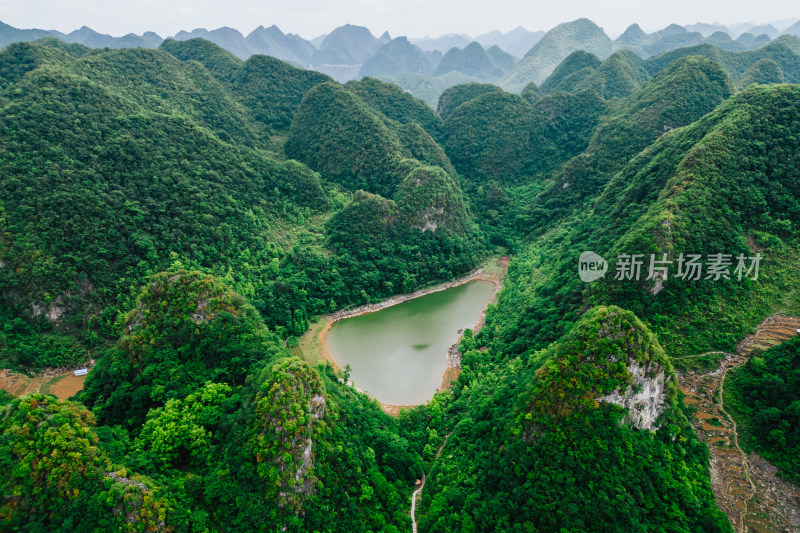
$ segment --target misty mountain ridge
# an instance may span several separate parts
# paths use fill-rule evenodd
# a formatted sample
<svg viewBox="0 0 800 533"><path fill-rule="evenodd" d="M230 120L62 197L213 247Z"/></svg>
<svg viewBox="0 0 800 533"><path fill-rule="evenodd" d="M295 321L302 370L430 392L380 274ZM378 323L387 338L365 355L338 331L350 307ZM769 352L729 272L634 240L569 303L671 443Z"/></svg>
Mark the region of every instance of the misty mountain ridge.
<svg viewBox="0 0 800 533"><path fill-rule="evenodd" d="M211 30L200 28L179 31L172 38L178 41L201 38L216 44L243 60L258 54L271 56L299 67L324 73L341 82L371 76L395 83L435 108L440 94L447 88L460 83L496 83L507 90L519 92L530 83L542 84L559 64L575 51L582 50L604 60L616 51L629 50L644 59L675 49L709 44L730 52L739 52L763 47L782 35L800 36L800 20L790 19L764 24L750 22L728 25L700 22L684 26L673 24L648 34L637 24L633 24L613 40L603 29L586 18L561 24L547 31L529 31L521 25L507 32L495 30L474 37L453 33L437 37L411 38L399 36L393 39L386 31L378 37L365 27L347 24L310 40L296 34L285 33L276 25L258 27L246 35L234 28L222 27ZM0 22L0 47L16 42L53 38L94 48L158 48L165 39L153 32L116 37L97 32L86 26L66 34L54 30L18 29Z"/></svg>

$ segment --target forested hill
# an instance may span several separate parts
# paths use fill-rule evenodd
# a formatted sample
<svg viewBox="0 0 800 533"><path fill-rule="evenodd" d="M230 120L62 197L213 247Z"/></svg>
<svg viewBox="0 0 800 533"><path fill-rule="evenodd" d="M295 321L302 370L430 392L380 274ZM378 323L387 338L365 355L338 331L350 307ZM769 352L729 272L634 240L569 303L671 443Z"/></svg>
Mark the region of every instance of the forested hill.
<svg viewBox="0 0 800 533"><path fill-rule="evenodd" d="M429 441L422 413L389 419L374 402L341 384L330 368L312 369L285 350L315 316L461 276L477 266L487 251L464 199L455 170L427 129L438 135L439 119L423 104L379 81L344 87L323 76L259 55L243 61L205 40L166 41L160 49L95 50L52 40L11 45L0 53L2 152L0 216L0 352L4 367L18 369L77 365L97 360L77 403L34 396L3 414L3 492L3 524L31 531L71 530L79 513L92 528L252 531L290 526L296 530L330 529L328 508L337 508L339 530L407 530L406 487L422 474L421 450ZM76 453L87 462L66 469L60 459L41 464L28 482L27 462L53 450L54 455ZM357 158L370 138L376 140L372 158L342 174L348 158ZM289 438L275 430L293 423L299 433ZM301 150L328 142L313 158ZM30 423L38 424L41 434L29 434ZM51 442L46 435L58 434L67 440ZM313 450L313 467L302 458ZM84 439L71 443L70 431Z"/></svg>
<svg viewBox="0 0 800 533"><path fill-rule="evenodd" d="M711 490L708 450L694 433L676 381L677 356L731 348L771 312L800 313L798 256L800 92L795 82L796 39L783 38L756 52L722 52L704 45L643 59L631 52L570 54L540 86L530 83L517 95L485 82L456 85L443 93L436 111L397 86L374 78L344 83L263 55L242 59L205 39L167 40L157 49L94 49L53 39L11 45L0 51L0 356L2 367L22 371L93 364L82 391L68 401L43 394L4 398L0 422L1 529L25 531L409 531L410 496L417 480L427 479L414 516L420 531L732 531ZM377 402L347 385L348 373L298 358L297 340L319 316L463 276L491 255L512 255L508 275L480 333L464 332L460 373L454 385L426 404L388 417ZM797 474L790 456L776 452L770 426L791 419L791 406L759 400L752 409L783 409L753 431L783 471ZM728 275L688 279L675 270L680 256L728 254ZM655 276L616 276L618 256L666 257L667 270ZM792 357L791 350L774 353L739 375L739 393L747 399L768 370ZM588 250L608 259L608 275L588 285L578 276L578 257ZM749 260L761 256L760 277L735 269L737 256Z"/></svg>
<svg viewBox="0 0 800 533"><path fill-rule="evenodd" d="M658 464L660 455L689 459L683 474L706 469L703 446L690 438L681 452L654 450L659 435L671 442L670 430L690 434L679 402L671 416L667 408L653 442L639 441L642 432L620 435L606 404L591 398L610 383L635 383L639 390L658 390L656 374L643 381L637 364L625 364L630 376L618 377L589 346L611 328L595 321L610 304L632 311L653 331L668 355L673 357L715 350L729 351L762 320L773 312L800 313L797 229L792 222L798 214L797 138L800 95L797 85L769 85L776 69L757 56L737 56L742 62L710 60L687 49L651 77L644 73L647 63L620 57L633 71L626 94L608 102L598 96L610 83L582 85L568 81L577 72L585 80L595 77L606 63L578 52L554 72L554 82L528 87L522 97L478 85L455 87L442 95L440 111L445 118L445 146L493 242L518 244L499 303L476 341L463 342L465 368L454 391L452 431L442 457L433 467L423 499L421 528L430 531L494 527L551 530L558 528L613 530L618 527L654 529L663 520L682 531L728 529L727 519L707 509L694 519L689 509L711 495L694 494L695 501L676 515L641 514L649 494L659 494L669 467L647 477L645 493L632 473L613 471L628 451L638 449ZM717 253L730 254L732 273L736 257L764 256L759 277L703 275L697 282L678 276L676 259L696 253L702 258ZM608 273L590 285L578 278L578 259L587 250L608 259ZM762 427L787 429L787 404L765 413L770 401L760 400L764 412L747 414ZM638 253L646 259L640 276L619 277L618 257ZM763 445L791 476L797 469L764 434ZM667 260L667 277L648 274L650 256ZM748 89L737 93L734 77L747 72L761 77L763 84L739 83ZM771 381L762 398L775 398L792 380ZM478 153L475 146L497 147ZM625 347L614 353L638 353ZM479 502L477 510L461 502Z"/></svg>
<svg viewBox="0 0 800 533"><path fill-rule="evenodd" d="M118 299L150 275L177 262L224 276L264 314L270 326L289 335L304 333L310 316L415 288L422 283L450 278L474 268L481 256L480 237L468 219L457 177L445 154L418 124L395 122L345 87L326 82L327 78L260 55L243 62L216 46L200 40L183 42L167 41L161 50L89 50L78 46L65 49L57 42L12 45L1 52L0 67L4 81L3 120L3 247L4 320L29 319L12 328L4 358L10 363L58 365L68 361L41 346L33 330L67 332L89 348L115 336L116 317L133 303ZM340 189L331 165L317 164L314 170L283 155L283 143L298 136L288 130L305 92L315 86L340 93L364 114L353 116L353 127L376 124L372 138L387 137L375 154L376 161L390 162L395 170L390 181L381 168L370 165L358 171L361 181ZM389 209L358 233L339 231L339 220L366 206L358 188L385 195L373 199ZM332 151L338 155L357 152L359 137L340 134L326 136L326 142L343 143ZM324 130L294 127L308 136ZM402 92L383 100L402 101ZM62 349L62 336L50 340ZM364 91L378 95L380 86ZM413 181L413 191L400 186Z"/></svg>

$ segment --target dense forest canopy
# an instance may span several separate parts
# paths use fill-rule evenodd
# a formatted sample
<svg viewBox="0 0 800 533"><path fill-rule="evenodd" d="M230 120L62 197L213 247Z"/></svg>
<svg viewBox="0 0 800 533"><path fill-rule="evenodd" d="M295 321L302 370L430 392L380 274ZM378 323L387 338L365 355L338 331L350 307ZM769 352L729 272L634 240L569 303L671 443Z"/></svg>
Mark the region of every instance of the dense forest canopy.
<svg viewBox="0 0 800 533"><path fill-rule="evenodd" d="M679 358L710 351L729 351L762 320L775 312L800 315L800 87L800 40L785 36L754 50L728 50L703 42L664 51L682 32L649 36L633 27L616 43L584 19L545 36L520 62L474 43L442 58L448 72L416 73L465 81L443 89L435 109L384 78L368 77L348 83L259 54L244 59L203 38L168 39L157 48L95 49L51 39L11 44L0 52L0 358L4 368L24 372L94 363L81 392L66 401L47 394L1 397L2 529L25 531L409 531L412 490L426 480L413 519L420 531L733 531L712 490L708 446L696 436L675 369ZM348 385L348 371L298 358L297 340L323 315L459 278L495 256L512 256L497 303L490 306L481 332L465 331L460 343L461 367L454 384L425 404L388 416L378 402ZM734 373L727 391L752 447L777 466L786 478L798 479L797 341L757 354ZM677 257L729 255L729 276L679 277ZM411 65L411 44L346 32L330 36L331 58L356 37L389 58L400 52ZM660 277L617 277L617 259L628 254L673 259ZM609 274L588 285L578 277L578 257L587 250L608 259ZM759 277L734 275L735 257L762 258ZM553 74L529 76L544 64Z"/></svg>

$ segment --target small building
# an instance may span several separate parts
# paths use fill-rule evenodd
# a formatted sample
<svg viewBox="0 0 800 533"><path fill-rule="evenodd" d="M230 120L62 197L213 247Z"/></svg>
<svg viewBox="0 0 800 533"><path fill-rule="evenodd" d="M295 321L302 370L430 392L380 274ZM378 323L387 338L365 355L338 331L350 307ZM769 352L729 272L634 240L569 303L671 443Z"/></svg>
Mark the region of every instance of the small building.
<svg viewBox="0 0 800 533"><path fill-rule="evenodd" d="M86 368L81 368L83 369L78 369L74 371L74 375L77 376L83 376L88 374L88 369Z"/></svg>

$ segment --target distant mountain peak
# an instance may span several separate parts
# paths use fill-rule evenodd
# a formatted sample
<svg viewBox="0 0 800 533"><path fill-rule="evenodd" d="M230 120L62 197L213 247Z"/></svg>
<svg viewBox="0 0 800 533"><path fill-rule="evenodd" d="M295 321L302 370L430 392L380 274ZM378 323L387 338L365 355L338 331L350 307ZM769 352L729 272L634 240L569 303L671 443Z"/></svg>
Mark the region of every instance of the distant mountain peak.
<svg viewBox="0 0 800 533"><path fill-rule="evenodd" d="M70 36L79 35L87 35L85 34L94 35L101 35L101 34L92 29L85 25L80 28L81 29L75 30L69 34Z"/></svg>
<svg viewBox="0 0 800 533"><path fill-rule="evenodd" d="M629 26L622 35L620 35L615 41L620 44L633 45L639 45L647 36L647 35L638 24L634 23Z"/></svg>
<svg viewBox="0 0 800 533"><path fill-rule="evenodd" d="M369 35L374 37L370 30L367 27L353 24L347 23L333 30L329 35L330 36L338 32L340 33L344 32L351 33L355 32L360 33L369 33Z"/></svg>
<svg viewBox="0 0 800 533"><path fill-rule="evenodd" d="M673 23L658 32L661 36L674 35L688 33L687 29L683 27Z"/></svg>
<svg viewBox="0 0 800 533"><path fill-rule="evenodd" d="M211 31L218 33L223 33L233 35L235 35L239 37L244 37L242 33L238 30L227 26L224 26L217 29Z"/></svg>
<svg viewBox="0 0 800 533"><path fill-rule="evenodd" d="M613 43L603 30L592 21L586 18L580 18L572 21L560 24L547 32L525 55L512 71L501 81L501 86L507 90L516 92L520 91L532 81L538 84L542 83L566 57L576 50L583 50L596 55L602 59L609 56L613 51Z"/></svg>
<svg viewBox="0 0 800 533"><path fill-rule="evenodd" d="M346 24L335 29L329 34L325 38L320 45L320 50L324 50L326 48L340 43L341 41L349 39L357 39L363 41L368 41L375 42L377 40L367 27Z"/></svg>

